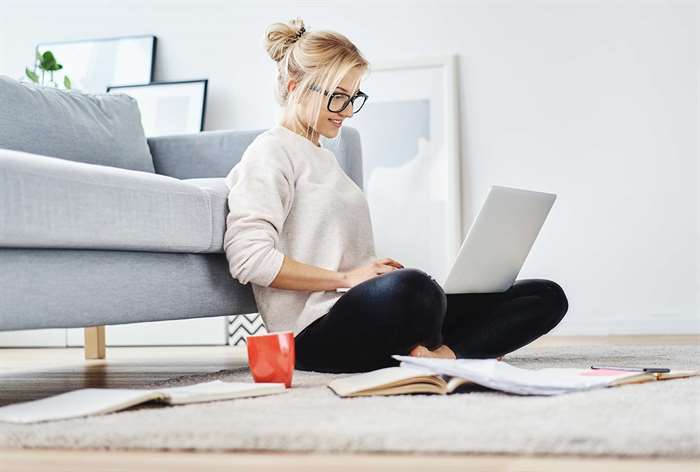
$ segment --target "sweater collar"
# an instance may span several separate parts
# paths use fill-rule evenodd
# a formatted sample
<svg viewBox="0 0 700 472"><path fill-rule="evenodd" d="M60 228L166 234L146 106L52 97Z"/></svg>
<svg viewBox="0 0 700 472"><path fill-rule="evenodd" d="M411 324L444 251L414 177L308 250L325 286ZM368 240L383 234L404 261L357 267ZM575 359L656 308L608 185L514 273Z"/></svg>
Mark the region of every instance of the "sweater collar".
<svg viewBox="0 0 700 472"><path fill-rule="evenodd" d="M274 127L281 130L281 132L286 134L296 140L304 143L304 144L317 151L327 150L323 145L321 141L318 142L322 145L317 146L311 141L305 137L295 132L284 126L278 124Z"/></svg>

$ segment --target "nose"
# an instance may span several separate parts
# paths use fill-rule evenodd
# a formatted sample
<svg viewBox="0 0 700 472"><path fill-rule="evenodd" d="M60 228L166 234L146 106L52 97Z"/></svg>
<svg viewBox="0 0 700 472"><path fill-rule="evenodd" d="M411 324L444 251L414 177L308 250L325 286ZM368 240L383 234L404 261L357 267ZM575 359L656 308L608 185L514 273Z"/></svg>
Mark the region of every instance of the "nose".
<svg viewBox="0 0 700 472"><path fill-rule="evenodd" d="M345 109L338 113L343 119L352 117L353 115L353 107L352 103L348 103L348 104Z"/></svg>

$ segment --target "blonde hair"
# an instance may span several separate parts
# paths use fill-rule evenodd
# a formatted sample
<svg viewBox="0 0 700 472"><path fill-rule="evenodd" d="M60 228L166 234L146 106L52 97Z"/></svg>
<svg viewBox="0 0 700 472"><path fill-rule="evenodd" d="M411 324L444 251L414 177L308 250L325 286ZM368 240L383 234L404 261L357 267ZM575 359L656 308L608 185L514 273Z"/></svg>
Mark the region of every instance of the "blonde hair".
<svg viewBox="0 0 700 472"><path fill-rule="evenodd" d="M265 35L265 47L269 55L277 64L277 77L275 87L275 95L278 102L284 109L284 119L292 119L300 129L304 129L307 137L311 136L312 129L321 111L326 105L328 97L309 89L314 84L322 90L334 91L347 73L355 67L359 67L364 74L370 65L357 48L347 37L333 31L307 31L301 18L297 18L285 23L273 23L267 29ZM297 114L290 116L291 110L290 104L300 103L310 96L311 100L313 120L304 124ZM290 79L298 82L297 87L289 93L286 85ZM355 82L353 89L358 86Z"/></svg>

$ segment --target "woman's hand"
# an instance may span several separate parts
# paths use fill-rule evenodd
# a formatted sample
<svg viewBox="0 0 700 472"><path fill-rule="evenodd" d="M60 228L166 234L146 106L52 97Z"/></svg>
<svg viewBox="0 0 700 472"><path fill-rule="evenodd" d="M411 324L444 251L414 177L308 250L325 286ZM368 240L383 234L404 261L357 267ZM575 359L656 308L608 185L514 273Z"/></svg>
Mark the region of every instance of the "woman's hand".
<svg viewBox="0 0 700 472"><path fill-rule="evenodd" d="M388 272L398 269L405 268L402 264L390 258L385 258L380 260L376 260L371 263L346 272L342 272L346 287L352 287L365 281Z"/></svg>

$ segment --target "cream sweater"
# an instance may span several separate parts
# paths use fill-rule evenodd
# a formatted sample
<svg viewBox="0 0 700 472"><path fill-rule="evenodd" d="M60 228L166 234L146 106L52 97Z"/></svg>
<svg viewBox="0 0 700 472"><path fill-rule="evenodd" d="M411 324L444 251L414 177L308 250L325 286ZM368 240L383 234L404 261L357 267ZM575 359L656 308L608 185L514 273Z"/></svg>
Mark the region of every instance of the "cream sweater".
<svg viewBox="0 0 700 472"><path fill-rule="evenodd" d="M309 140L278 124L257 136L225 179L230 191L228 197L229 210L223 244L231 275L242 284L251 282L255 300L268 332L292 330L295 336L311 323L325 314L344 293L334 291L305 291L278 289L269 286L280 270L285 255L303 263L335 271L346 271L370 262L376 258L368 204L363 192L339 165L332 151L315 145Z"/></svg>

